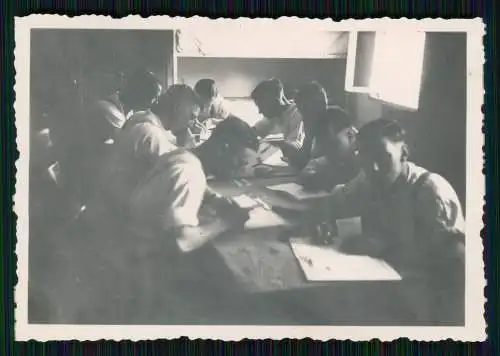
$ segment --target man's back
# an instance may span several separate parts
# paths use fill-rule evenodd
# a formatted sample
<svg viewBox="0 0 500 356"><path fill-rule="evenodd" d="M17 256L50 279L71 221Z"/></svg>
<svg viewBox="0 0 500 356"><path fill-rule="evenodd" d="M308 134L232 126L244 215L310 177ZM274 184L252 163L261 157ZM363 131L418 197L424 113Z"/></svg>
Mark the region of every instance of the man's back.
<svg viewBox="0 0 500 356"><path fill-rule="evenodd" d="M132 194L131 201L131 209L132 215L139 226L153 233L161 234L171 229L186 225L191 226L198 226L197 214L203 200L206 188L206 177L200 160L192 153L185 149L181 148L162 155L151 170L142 178Z"/></svg>
<svg viewBox="0 0 500 356"><path fill-rule="evenodd" d="M109 155L103 176L103 185L110 198L115 203L121 205L128 204L128 198L141 178L154 166L158 157L165 153L177 149L173 136L162 127L161 123L157 117L149 111L142 111L133 115L122 129L117 136L113 149Z"/></svg>

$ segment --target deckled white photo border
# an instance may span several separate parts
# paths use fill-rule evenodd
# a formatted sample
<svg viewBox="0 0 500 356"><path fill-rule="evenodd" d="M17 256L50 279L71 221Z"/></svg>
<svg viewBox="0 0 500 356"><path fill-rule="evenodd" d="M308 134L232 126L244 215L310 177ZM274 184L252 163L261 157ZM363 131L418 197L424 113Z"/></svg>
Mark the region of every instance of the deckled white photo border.
<svg viewBox="0 0 500 356"><path fill-rule="evenodd" d="M137 340L172 339L184 336L194 339L217 339L221 340L303 338L308 337L319 340L331 339L361 341L378 338L383 341L390 341L404 336L411 340L434 341L449 339L460 341L482 341L486 339L484 308L486 300L484 293L485 284L482 241L479 236L484 224L482 220L485 189L485 178L482 172L484 137L481 130L483 116L481 109L484 94L483 77L484 52L483 43L485 27L481 19L388 19L345 20L341 21L301 19L296 17L273 19L220 19L214 20L198 17L187 18L162 16L146 18L131 16L121 19L114 19L104 16L83 16L71 18L57 15L32 15L15 19L15 61L16 79L15 86L16 100L14 105L17 131L17 144L20 156L16 164L16 189L14 199L14 210L17 215L17 243L16 247L18 283L15 287L15 340L102 340ZM399 27L411 26L420 30L438 32L467 32L467 94L466 215L467 219L466 268L466 323L464 327L434 327L314 326L204 326L172 325L158 326L46 325L28 324L27 304L28 298L29 174L30 140L29 134L30 82L30 28L161 29L183 28L187 26L206 27L206 31L219 27L244 26L253 31L282 31L286 33L288 27L296 32L297 28L337 31L357 31L392 30Z"/></svg>

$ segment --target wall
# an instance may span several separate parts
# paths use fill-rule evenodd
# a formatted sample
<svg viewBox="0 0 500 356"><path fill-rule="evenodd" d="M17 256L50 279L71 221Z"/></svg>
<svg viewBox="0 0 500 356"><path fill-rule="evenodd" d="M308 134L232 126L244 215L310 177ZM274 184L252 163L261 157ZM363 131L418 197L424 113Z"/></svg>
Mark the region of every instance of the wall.
<svg viewBox="0 0 500 356"><path fill-rule="evenodd" d="M250 93L259 82L272 77L276 77L280 79L289 93L301 85L313 80L320 82L326 89L332 104L345 105L345 99L344 85L345 79L345 59L272 59L218 58L178 58L178 81L192 86L201 78L211 78L216 80L222 93L226 97L249 97Z"/></svg>
<svg viewBox="0 0 500 356"><path fill-rule="evenodd" d="M126 30L33 30L31 36L31 89L32 117L38 118L43 111L48 116L67 115L68 110L75 117L75 110L91 101L108 95L120 85L119 73L130 73L138 69L152 70L165 85L168 81L168 70L173 51L173 36L172 31ZM55 118L53 124L60 124L60 120ZM37 127L40 120L34 122Z"/></svg>
<svg viewBox="0 0 500 356"><path fill-rule="evenodd" d="M121 85L120 72L127 74L139 69L151 70L157 74L159 80L165 84L174 79L169 75L173 56L173 31L127 30L60 30L44 29L31 31L30 82L30 127L32 136L41 129L49 129L53 145L48 156L43 158L44 162L34 162L40 155L34 155L39 148L36 144L37 140L31 139L31 169L57 161L60 163L61 175L66 175L71 183L68 189L77 190L76 180L85 179L87 172L80 171L85 133L89 129L86 118L87 111L92 101L106 97ZM38 179L31 175L31 184Z"/></svg>
<svg viewBox="0 0 500 356"><path fill-rule="evenodd" d="M396 109L385 106L363 94L348 94L348 106L356 115L359 126L382 116L397 118L407 130L413 160L430 170L441 174L449 180L465 204L466 178L465 173L466 163L465 159L466 141L466 35L462 33L427 33L424 61L424 69L419 107L418 111L414 113Z"/></svg>

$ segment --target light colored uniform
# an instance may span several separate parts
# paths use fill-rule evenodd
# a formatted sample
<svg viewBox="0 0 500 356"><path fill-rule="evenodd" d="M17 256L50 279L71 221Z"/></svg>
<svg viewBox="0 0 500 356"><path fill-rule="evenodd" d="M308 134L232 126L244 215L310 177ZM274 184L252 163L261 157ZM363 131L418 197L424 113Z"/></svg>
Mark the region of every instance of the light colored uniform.
<svg viewBox="0 0 500 356"><path fill-rule="evenodd" d="M415 193L413 188L419 178L428 171L408 161L406 171L395 183L388 195L381 196L371 188L365 174L361 172L358 176L346 184L332 196L331 201L336 206L336 210L340 209L344 215L357 216L364 216L368 229L383 232L385 236L399 237L403 243L419 243L414 239L421 238L413 230L417 219L420 227L431 233L445 229L454 229L465 232L465 222L460 202L456 193L446 179L436 173L430 173Z"/></svg>
<svg viewBox="0 0 500 356"><path fill-rule="evenodd" d="M155 164L157 160L161 155L177 149L175 142L175 138L169 131L165 130L159 118L149 110L136 112L127 122L117 136L115 144L107 160L107 164L104 170L102 183L106 193L113 203L118 204L125 208L128 203L130 195L142 177L146 175Z"/></svg>
<svg viewBox="0 0 500 356"><path fill-rule="evenodd" d="M335 192L329 202L335 211L334 215L343 217L362 216L363 236L375 238L383 247L383 259L393 265L403 278L403 284L394 298L408 303L413 306L418 320L423 321L433 320L438 315L440 320L462 320L464 309L464 264L457 244L465 237L465 221L460 202L456 193L448 181L438 174L431 173L412 163L407 163L406 171L395 183L388 194L381 195L371 188L368 180L363 172Z"/></svg>
<svg viewBox="0 0 500 356"><path fill-rule="evenodd" d="M130 199L131 212L138 225L138 229L142 228L145 233L166 232L173 228L184 226L198 226L198 212L201 206L207 186L205 174L201 162L193 153L181 148L175 151L162 155L152 170L139 182Z"/></svg>
<svg viewBox="0 0 500 356"><path fill-rule="evenodd" d="M273 134L283 134L286 141L294 146L298 149L302 147L304 140L304 128L301 114L294 104L290 104L280 117L271 119L267 118L264 118L255 124L255 128L259 136L264 137Z"/></svg>
<svg viewBox="0 0 500 356"><path fill-rule="evenodd" d="M216 119L217 121L221 121L225 119L230 115L230 111L228 109L226 100L220 95L215 98L210 105L202 109L198 117L199 121L203 122L208 119Z"/></svg>

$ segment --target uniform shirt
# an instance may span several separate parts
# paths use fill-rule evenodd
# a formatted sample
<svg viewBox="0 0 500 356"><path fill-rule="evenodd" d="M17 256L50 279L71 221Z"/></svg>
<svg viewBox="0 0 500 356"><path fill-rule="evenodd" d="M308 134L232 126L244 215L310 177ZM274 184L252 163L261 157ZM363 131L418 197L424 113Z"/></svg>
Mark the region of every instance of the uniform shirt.
<svg viewBox="0 0 500 356"><path fill-rule="evenodd" d="M104 100L98 101L92 108L90 115L90 125L89 129L92 135L97 135L96 139L101 143L105 142L106 140L113 139L115 134L121 129L129 117L125 111L124 107L117 94L114 94Z"/></svg>
<svg viewBox="0 0 500 356"><path fill-rule="evenodd" d="M465 222L461 205L456 193L450 184L440 175L433 173L429 173L427 178L417 184L422 174L427 174L426 170L408 161L404 172L393 185L387 194L380 194L375 189L371 189L369 182L363 172L334 193L329 203L336 217L362 216L363 233L382 240L384 245L388 246L387 257L397 266L407 267L411 268L412 263L418 264L422 262L441 260L440 253L447 252L439 248L434 248L440 244L440 239L448 233L458 232L465 235Z"/></svg>
<svg viewBox="0 0 500 356"><path fill-rule="evenodd" d="M230 112L227 107L227 102L223 97L219 95L212 101L210 105L202 109L198 117L199 121L203 122L208 119L215 119L219 121L226 119L230 114Z"/></svg>
<svg viewBox="0 0 500 356"><path fill-rule="evenodd" d="M188 150L181 148L175 151L162 155L154 167L138 185L132 195L130 203L132 216L137 222L139 229L148 232L164 232L177 227L198 225L198 212L202 203L206 188L206 177L200 160Z"/></svg>
<svg viewBox="0 0 500 356"><path fill-rule="evenodd" d="M283 134L286 141L299 149L302 147L304 139L304 128L301 114L294 104L290 104L280 117L274 118L273 119L265 118L256 123L254 127L259 135L263 137L273 134Z"/></svg>
<svg viewBox="0 0 500 356"><path fill-rule="evenodd" d="M135 188L139 181L154 165L159 157L163 154L177 149L175 142L175 138L170 132L165 130L159 118L149 110L136 112L127 122L117 136L115 144L107 160L107 164L104 169L103 180L103 185L112 202L125 206L128 202L130 195Z"/></svg>
<svg viewBox="0 0 500 356"><path fill-rule="evenodd" d="M97 103L97 107L105 108L107 112L105 116L106 121L112 126L116 128L122 128L128 117L125 111L123 104L120 100L117 94L113 94L105 100L102 100Z"/></svg>

